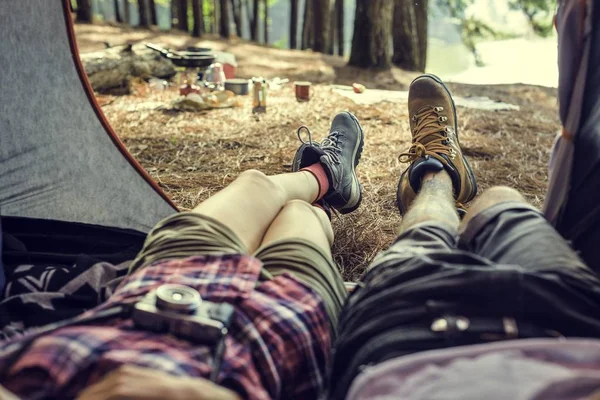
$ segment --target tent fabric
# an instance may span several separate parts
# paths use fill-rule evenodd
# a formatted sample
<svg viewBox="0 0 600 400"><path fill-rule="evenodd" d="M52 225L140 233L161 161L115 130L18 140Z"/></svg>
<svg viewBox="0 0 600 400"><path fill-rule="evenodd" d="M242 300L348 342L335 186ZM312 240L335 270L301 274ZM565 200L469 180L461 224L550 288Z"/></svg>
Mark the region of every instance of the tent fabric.
<svg viewBox="0 0 600 400"><path fill-rule="evenodd" d="M4 289L5 283L5 272L3 260L3 257L0 257L0 290ZM0 219L0 255L3 255L3 237L2 222Z"/></svg>
<svg viewBox="0 0 600 400"><path fill-rule="evenodd" d="M562 133L558 136L553 149L549 167L549 185L544 207L545 216L553 223L557 224L568 199L571 186L571 180L573 173L574 147L578 141L581 126L587 121L582 114L583 104L596 94L598 87L594 88L589 84L589 72L593 73L595 65L590 65L595 55L600 49L591 45L593 36L598 34L597 6L593 0L561 0L559 4L556 17L556 27L558 34L559 74L559 112L563 128ZM581 171L577 169L575 174L579 175Z"/></svg>
<svg viewBox="0 0 600 400"><path fill-rule="evenodd" d="M597 227L600 223L600 38L600 6L599 2L574 0L563 2L557 16L557 27L559 34L559 60L560 80L559 93L560 115L565 131L571 135L570 140L563 136L558 139L551 159L550 172L550 185L545 205L545 214L563 236L570 241L588 265L597 272L600 272L600 231Z"/></svg>
<svg viewBox="0 0 600 400"><path fill-rule="evenodd" d="M64 221L135 230L145 234L160 220L177 211L174 205L133 158L111 129L94 98L93 93L78 57L68 0L28 0L12 2L0 7L0 66L0 86L2 90L0 97L0 215Z"/></svg>

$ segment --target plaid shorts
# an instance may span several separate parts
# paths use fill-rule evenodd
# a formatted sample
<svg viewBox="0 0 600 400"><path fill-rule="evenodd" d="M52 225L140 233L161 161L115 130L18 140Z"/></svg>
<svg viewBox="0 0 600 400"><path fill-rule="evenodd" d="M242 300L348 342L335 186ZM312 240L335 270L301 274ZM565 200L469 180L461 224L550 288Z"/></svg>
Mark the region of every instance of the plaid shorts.
<svg viewBox="0 0 600 400"><path fill-rule="evenodd" d="M238 253L237 239L227 228L208 218L182 213L166 219L151 233L130 274L106 303L81 316L88 317L113 306L132 303L164 283L183 284L198 290L205 301L233 304L235 311L233 321L225 340L226 348L216 382L238 393L243 398L260 399L317 398L325 386L325 375L330 367L331 324L322 296L290 273L284 271L271 277L264 278L263 262L255 257ZM125 364L150 368L174 375L209 378L214 364L212 349L169 335L137 329L130 318L117 318L106 321L62 328L36 339L13 365L6 365L20 339L0 344L0 374L4 377L2 385L17 395L29 399L54 398L74 398L82 389L99 381L108 373ZM229 249L229 254L214 249L220 247ZM218 235L232 239L218 242ZM178 242L184 246L172 246Z"/></svg>

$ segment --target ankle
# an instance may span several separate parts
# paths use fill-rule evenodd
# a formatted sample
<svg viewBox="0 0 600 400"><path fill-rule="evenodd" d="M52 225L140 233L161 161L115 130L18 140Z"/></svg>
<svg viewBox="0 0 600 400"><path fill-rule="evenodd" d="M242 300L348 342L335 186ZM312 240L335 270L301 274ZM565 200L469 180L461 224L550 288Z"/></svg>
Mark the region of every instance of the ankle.
<svg viewBox="0 0 600 400"><path fill-rule="evenodd" d="M433 193L437 195L449 194L453 198L453 184L449 174L444 170L440 171L430 172L426 172L422 179L421 184L421 188L420 193Z"/></svg>
<svg viewBox="0 0 600 400"><path fill-rule="evenodd" d="M306 172L311 174L316 180L319 188L317 196L314 200L315 202L321 199L326 195L329 190L330 186L329 178L323 167L321 163L316 163L302 169L298 172Z"/></svg>

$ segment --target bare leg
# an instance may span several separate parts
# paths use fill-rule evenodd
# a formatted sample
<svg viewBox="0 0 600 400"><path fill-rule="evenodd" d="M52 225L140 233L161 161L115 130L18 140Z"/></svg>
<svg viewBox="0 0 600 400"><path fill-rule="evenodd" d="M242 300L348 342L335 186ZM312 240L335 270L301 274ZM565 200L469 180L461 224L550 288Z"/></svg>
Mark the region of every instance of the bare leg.
<svg viewBox="0 0 600 400"><path fill-rule="evenodd" d="M389 261L399 262L430 251L442 252L454 249L456 245L456 236L459 225L459 218L455 206L455 200L453 194L453 188L450 176L444 171L427 173L422 179L421 188L408 210L404 215L398 238L390 248L378 255L369 268L375 268Z"/></svg>
<svg viewBox="0 0 600 400"><path fill-rule="evenodd" d="M313 243L322 250L329 256L331 256L331 247L334 237L333 231L329 220L324 211L303 201L294 200L287 203L282 210L273 221L266 233L261 244L262 248L270 243L284 239L299 239Z"/></svg>
<svg viewBox="0 0 600 400"><path fill-rule="evenodd" d="M411 207L403 218L400 231L404 232L410 228L420 223L436 221L441 222L452 228L457 229L460 221L455 206L455 201L453 195L453 188L451 180L448 174L444 171L428 173L423 177L421 188Z"/></svg>
<svg viewBox="0 0 600 400"><path fill-rule="evenodd" d="M210 217L222 223L233 231L243 243L249 253L253 253L259 246L267 229L286 203L292 200L301 200L308 203L312 202L318 197L319 185L315 177L310 172L299 172L269 177L257 170L249 170L244 172L226 188L197 206L193 211Z"/></svg>
<svg viewBox="0 0 600 400"><path fill-rule="evenodd" d="M254 255L263 262L263 269L274 278L284 273L292 274L299 280L314 290L321 296L334 328L337 324L337 318L343 304L346 293L342 278L331 255L331 246L333 242L333 231L329 220L324 211L301 200L293 200L288 202L274 220L265 235L259 251Z"/></svg>

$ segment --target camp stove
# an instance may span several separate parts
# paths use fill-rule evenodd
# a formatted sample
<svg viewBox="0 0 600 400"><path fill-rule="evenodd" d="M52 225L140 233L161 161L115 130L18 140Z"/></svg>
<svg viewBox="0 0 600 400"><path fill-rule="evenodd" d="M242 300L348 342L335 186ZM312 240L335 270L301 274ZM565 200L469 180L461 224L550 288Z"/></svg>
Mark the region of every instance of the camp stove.
<svg viewBox="0 0 600 400"><path fill-rule="evenodd" d="M180 94L185 96L191 93L200 93L200 87L195 85L200 70L204 71L208 67L214 63L216 56L209 49L195 48L190 48L185 51L181 51L164 48L160 46L152 44L146 44L146 47L158 52L165 58L169 60L174 64L175 68L179 75L180 79Z"/></svg>

